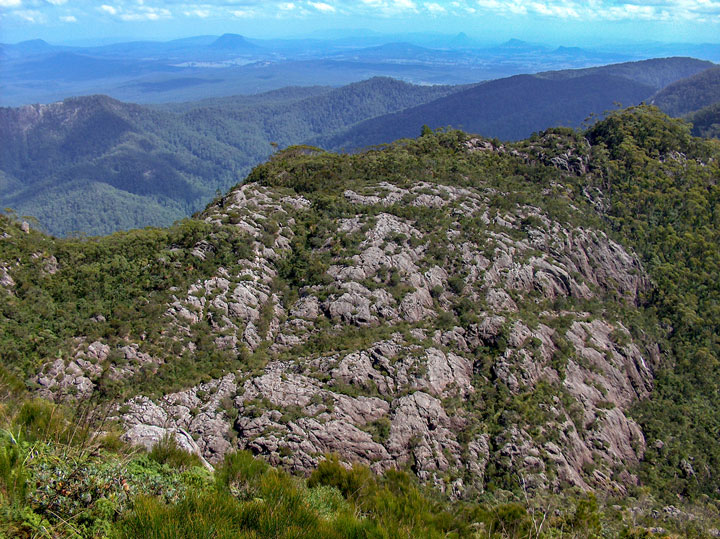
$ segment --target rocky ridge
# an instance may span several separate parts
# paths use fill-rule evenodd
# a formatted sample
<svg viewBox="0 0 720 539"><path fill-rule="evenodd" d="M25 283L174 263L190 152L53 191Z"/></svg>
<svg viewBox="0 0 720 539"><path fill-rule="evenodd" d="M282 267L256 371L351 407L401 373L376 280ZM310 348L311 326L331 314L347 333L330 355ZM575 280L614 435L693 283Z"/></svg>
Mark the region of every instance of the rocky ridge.
<svg viewBox="0 0 720 539"><path fill-rule="evenodd" d="M156 399L140 393L116 408L130 442L147 446L171 432L181 445L214 463L230 450L243 448L295 471L308 472L328 453L338 453L343 461L364 463L376 471L407 466L421 478L457 498L484 490L489 481L521 482L531 489L559 489L566 485L620 492L636 481L630 469L644 454L646 440L627 410L650 393L661 354L657 346L634 337L623 319L623 309L635 309L650 283L637 257L594 227L556 220L538 204L497 202L512 197L487 181L465 187L444 180L380 177L340 188L333 199L343 215L324 216L314 195L260 181L244 183L210 206L198 218L247 236L252 254L174 293L163 314L168 348L175 339L192 351L193 343L184 341L200 323L210 328L217 349L265 360ZM101 375L123 381L145 370L162 369L173 360L146 352L142 340L129 338L123 346L77 340L72 358L54 360L35 379L46 397L90 396ZM547 164L573 174L585 171L583 159L568 152ZM467 139L465 154L510 155L509 151L478 139ZM217 248L212 235L194 245L191 255L201 261ZM292 272L309 256L310 272L299 277ZM2 267L2 285L11 289L13 277Z"/></svg>

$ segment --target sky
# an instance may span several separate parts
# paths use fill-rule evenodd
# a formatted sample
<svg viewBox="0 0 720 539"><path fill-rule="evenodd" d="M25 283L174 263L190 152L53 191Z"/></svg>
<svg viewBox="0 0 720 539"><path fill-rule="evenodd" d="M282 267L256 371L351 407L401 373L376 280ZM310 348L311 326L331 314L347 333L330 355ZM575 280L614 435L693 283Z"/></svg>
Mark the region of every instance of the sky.
<svg viewBox="0 0 720 539"><path fill-rule="evenodd" d="M720 0L652 0L648 2L629 0L432 0L202 0L197 2L183 0L0 0L0 42L10 43L39 38L55 44L78 42L145 39L162 40L205 34L239 33L252 38L298 37L335 29L367 29L380 33L407 33L414 32L465 33L473 38L490 43L515 38L567 45L581 45L641 41L684 42L689 43L720 42Z"/></svg>

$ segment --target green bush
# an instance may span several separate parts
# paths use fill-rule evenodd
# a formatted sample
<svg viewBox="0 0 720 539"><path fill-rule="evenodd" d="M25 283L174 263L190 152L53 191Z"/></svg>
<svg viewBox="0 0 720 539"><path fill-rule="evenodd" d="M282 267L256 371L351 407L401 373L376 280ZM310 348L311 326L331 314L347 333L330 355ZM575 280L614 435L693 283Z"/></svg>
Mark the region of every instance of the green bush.
<svg viewBox="0 0 720 539"><path fill-rule="evenodd" d="M161 464L166 464L171 467L176 469L183 470L202 465L200 459L197 455L184 450L179 447L173 434L167 432L160 441L154 445L149 454L150 459Z"/></svg>

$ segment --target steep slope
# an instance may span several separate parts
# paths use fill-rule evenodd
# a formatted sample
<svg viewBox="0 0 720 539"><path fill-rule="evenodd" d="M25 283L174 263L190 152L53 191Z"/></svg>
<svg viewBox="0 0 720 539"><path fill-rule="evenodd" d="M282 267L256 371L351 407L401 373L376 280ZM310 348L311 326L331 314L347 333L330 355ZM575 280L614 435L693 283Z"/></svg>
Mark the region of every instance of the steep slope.
<svg viewBox="0 0 720 539"><path fill-rule="evenodd" d="M146 109L136 105L122 103L103 96L67 99L61 103L0 110L0 134L4 142L0 151L0 161L5 178L0 195L4 207L11 207L20 213L34 216L53 234L66 234L75 231L98 234L150 224L166 225L203 206L218 187L236 182L242 162L231 148L189 128L172 115Z"/></svg>
<svg viewBox="0 0 720 539"><path fill-rule="evenodd" d="M385 77L375 77L362 82L350 84L323 94L287 103L270 104L258 103L249 108L244 104L244 100L222 100L220 106L203 106L187 111L184 116L185 121L191 125L213 126L217 124L227 126L224 130L215 128L220 139L231 144L235 136L245 130L257 131L257 136L274 142L282 147L303 142L323 134L330 134L345 130L350 126L366 119L384 115L436 99L464 89L462 86L418 86Z"/></svg>
<svg viewBox="0 0 720 539"><path fill-rule="evenodd" d="M242 35L226 33L218 38L209 45L209 48L219 50L235 52L244 52L255 51L261 47L249 41Z"/></svg>
<svg viewBox="0 0 720 539"><path fill-rule="evenodd" d="M109 302L87 298L65 320L96 320L83 339L70 328L61 358L46 364L33 380L41 395L86 397L120 384L131 395L120 412L129 441L146 444L180 428L194 436L204 457L215 463L235 444L298 472L313 470L323 452L338 452L348 461L365 463L378 471L409 465L421 479L457 497L491 488L513 488L519 474L533 490L559 489L564 483L584 488L624 490L636 481L631 470L645 452L642 432L628 414L629 406L650 393L659 356L655 345L629 333L625 310L637 308L649 285L639 260L601 232L562 196L564 188L548 186L559 204L544 209L542 189L507 180L506 173L532 170L508 150L454 133L381 153L356 157L313 154L304 149L287 151L254 171L248 182L209 207L199 218L168 231L137 233L101 240L102 247L79 267L67 267L69 252L38 246L36 267L51 281L70 279L96 264L123 264L128 268L103 286L131 288L130 295L116 294ZM7 256L8 293L24 299L27 267L11 264ZM28 349L6 354L13 365ZM80 284L90 295L98 285ZM6 319L3 327L22 329Z"/></svg>
<svg viewBox="0 0 720 539"><path fill-rule="evenodd" d="M150 457L116 456L109 464L96 445L79 453L61 439L88 426L61 422L56 410L36 401L22 407L14 422L3 421L1 495L16 504L1 510L0 529L23 517L32 531L34 511L61 525L73 518L68 534L105 534L118 514L125 538L192 520L193 529L248 531L269 535L313 529L316 536L472 537L481 529L491 536L532 536L547 519L549 536L641 536L669 529L686 536L714 534L703 522L717 518L717 494L720 487L720 400L719 244L720 144L690 137L689 126L645 106L615 112L582 134L558 127L510 145L452 131L427 135L363 154L340 156L301 146L281 152L197 216L165 229L145 229L85 240L51 238L7 217L0 217L0 391L6 396L19 392L16 375L31 394L69 403L109 404L111 418L131 443L159 447ZM189 462L167 446L171 439L218 467L212 492L207 472L175 472L158 462ZM270 462L312 477L295 482L242 454L221 464L224 455L243 448ZM334 502L311 502L308 486L339 488ZM25 471L39 487L23 506L16 505ZM438 490L457 502L452 513L444 511ZM407 475L436 491L426 499ZM105 529L83 527L102 517ZM42 431L57 436L51 443L37 437ZM386 476L377 480L361 464ZM306 513L323 508L323 519Z"/></svg>
<svg viewBox="0 0 720 539"><path fill-rule="evenodd" d="M614 107L617 102L628 104L638 103L654 92L652 87L623 78L599 74L594 74L562 79L548 79L530 75L523 75L491 81L411 109L366 121L335 137L320 138L317 143L324 147L349 150L392 141L398 138L417 136L423 124L434 128L450 126L505 140L517 140L553 125L579 126L591 113L601 113Z"/></svg>
<svg viewBox="0 0 720 539"><path fill-rule="evenodd" d="M714 104L720 102L720 66L716 66L692 76L678 81L668 86L656 94L651 102L669 115L676 116L682 116Z"/></svg>

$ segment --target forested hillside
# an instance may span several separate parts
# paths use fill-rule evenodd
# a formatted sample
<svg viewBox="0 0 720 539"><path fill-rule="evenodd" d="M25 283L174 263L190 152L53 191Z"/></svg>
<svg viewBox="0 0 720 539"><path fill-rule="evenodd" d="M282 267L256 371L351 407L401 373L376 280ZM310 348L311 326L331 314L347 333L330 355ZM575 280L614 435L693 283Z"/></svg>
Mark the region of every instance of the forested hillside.
<svg viewBox="0 0 720 539"><path fill-rule="evenodd" d="M250 168L274 152L272 144L284 146L347 127L363 119L391 112L445 95L456 89L451 87L418 87L390 79L377 78L338 89L292 89L249 98L237 98L175 107L168 111L124 103L102 96L69 99L59 103L0 110L0 136L3 142L0 152L0 205L37 218L42 229L57 235L80 233L94 235L143 226L165 226L202 208L218 190L225 190L245 176Z"/></svg>
<svg viewBox="0 0 720 539"><path fill-rule="evenodd" d="M136 230L93 239L56 239L0 217L0 345L3 404L0 462L0 530L8 534L155 536L163 534L354 537L591 537L712 536L720 526L720 450L718 445L720 378L720 220L720 142L691 137L690 126L647 105L614 112L583 132L556 127L511 144L447 129L358 154L334 154L303 145L279 152L200 213L169 228ZM129 455L126 443L155 449ZM64 411L32 397L68 404Z"/></svg>
<svg viewBox="0 0 720 539"><path fill-rule="evenodd" d="M596 74L606 75L624 78L653 87L659 90L675 82L695 75L715 66L712 62L685 57L671 57L667 58L656 58L635 62L628 62L582 69L551 71L537 74L543 78L561 79Z"/></svg>
<svg viewBox="0 0 720 539"><path fill-rule="evenodd" d="M368 120L336 136L322 137L317 141L322 147L356 149L417 135L420 126L427 125L433 129L451 126L502 140L518 140L552 125L578 126L593 113L599 114L614 107L614 103L637 104L654 92L652 87L626 79L607 75L589 75L556 80L530 75L520 75L489 82L435 101L396 113Z"/></svg>
<svg viewBox="0 0 720 539"><path fill-rule="evenodd" d="M720 138L720 102L703 108L687 116L687 118L693 125L693 134L697 136Z"/></svg>
<svg viewBox="0 0 720 539"><path fill-rule="evenodd" d="M678 81L665 88L652 98L652 103L668 114L674 116L683 116L720 102L720 66L714 66L693 76Z"/></svg>
<svg viewBox="0 0 720 539"><path fill-rule="evenodd" d="M368 120L337 136L323 137L317 140L322 147L353 149L392 141L398 138L415 136L418 132L418 126L427 125L431 128L451 126L502 140L517 140L527 137L532 133L554 125L578 127L592 114L599 115L620 105L629 106L647 100L657 91L669 84L707 69L713 63L687 58L665 58L582 69L548 72L535 75L522 75L491 81L459 93L391 115Z"/></svg>

